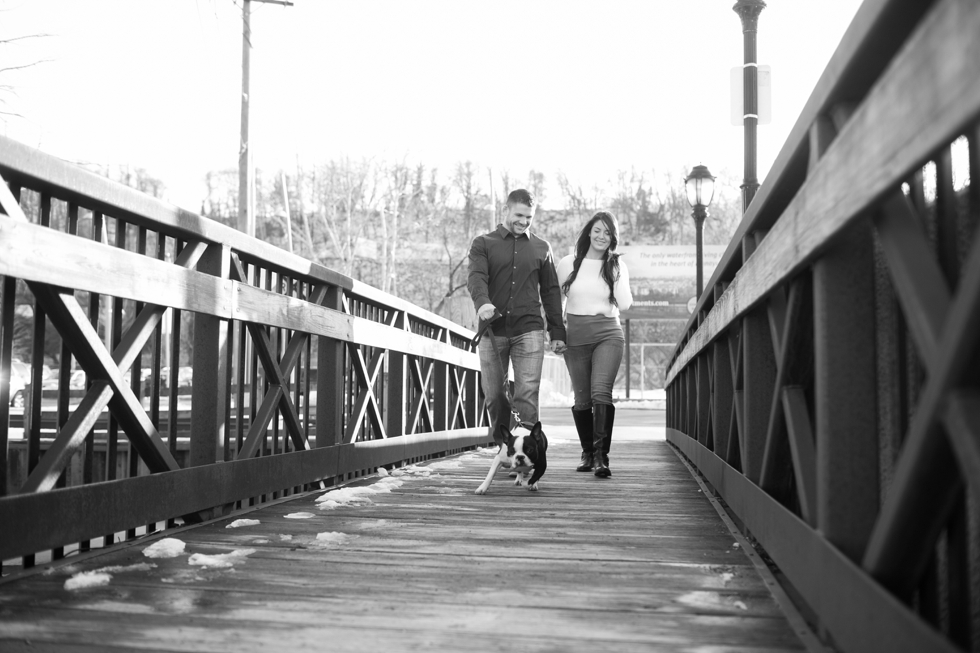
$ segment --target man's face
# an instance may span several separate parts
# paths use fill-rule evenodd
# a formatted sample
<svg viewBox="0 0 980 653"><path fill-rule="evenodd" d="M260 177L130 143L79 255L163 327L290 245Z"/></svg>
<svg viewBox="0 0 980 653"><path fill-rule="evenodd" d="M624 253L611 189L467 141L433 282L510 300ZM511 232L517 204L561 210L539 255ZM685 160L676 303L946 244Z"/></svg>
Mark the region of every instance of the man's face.
<svg viewBox="0 0 980 653"><path fill-rule="evenodd" d="M504 227L516 236L523 234L529 229L534 216L534 208L521 203L516 203L508 206L507 214L505 216L503 222Z"/></svg>

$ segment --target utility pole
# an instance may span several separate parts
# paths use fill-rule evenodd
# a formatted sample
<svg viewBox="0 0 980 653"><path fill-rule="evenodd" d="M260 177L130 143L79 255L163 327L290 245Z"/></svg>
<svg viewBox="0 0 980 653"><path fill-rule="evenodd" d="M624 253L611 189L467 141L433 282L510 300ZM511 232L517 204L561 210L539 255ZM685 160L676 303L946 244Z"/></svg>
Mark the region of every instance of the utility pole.
<svg viewBox="0 0 980 653"><path fill-rule="evenodd" d="M251 38L250 21L251 6L252 1L293 7L293 3L287 0L243 0L242 94L241 99L241 135L239 159L238 225L240 230L250 236L255 236L254 196L254 171L251 152L249 116L250 91L249 87Z"/></svg>
<svg viewBox="0 0 980 653"><path fill-rule="evenodd" d="M744 171L742 188L742 203L743 213L747 210L759 186L757 175L757 150L758 102L758 79L757 46L758 18L762 10L767 7L765 0L738 0L732 9L740 16L743 32L743 51L744 55L743 76Z"/></svg>

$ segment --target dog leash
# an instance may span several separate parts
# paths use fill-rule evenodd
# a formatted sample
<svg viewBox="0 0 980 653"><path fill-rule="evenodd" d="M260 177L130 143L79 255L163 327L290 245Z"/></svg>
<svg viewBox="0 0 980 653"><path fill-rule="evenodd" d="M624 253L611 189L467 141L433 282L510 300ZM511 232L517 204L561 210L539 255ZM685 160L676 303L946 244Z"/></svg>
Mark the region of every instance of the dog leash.
<svg viewBox="0 0 980 653"><path fill-rule="evenodd" d="M489 335L491 344L495 353L502 378L503 378L502 387L504 395L510 407L510 411L517 423L523 425L519 412L515 408L506 369L505 369L502 356L497 345L491 323L501 315L495 310L494 315L489 319L485 323L479 330L473 342L474 351L476 351L480 342L484 335Z"/></svg>

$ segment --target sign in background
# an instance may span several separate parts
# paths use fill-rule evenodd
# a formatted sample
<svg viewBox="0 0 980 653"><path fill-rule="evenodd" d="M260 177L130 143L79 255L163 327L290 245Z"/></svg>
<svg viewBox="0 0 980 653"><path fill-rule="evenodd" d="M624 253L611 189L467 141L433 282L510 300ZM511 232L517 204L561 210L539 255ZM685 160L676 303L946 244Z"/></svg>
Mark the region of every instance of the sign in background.
<svg viewBox="0 0 980 653"><path fill-rule="evenodd" d="M696 249L694 245L675 246L627 245L619 248L628 269L634 304L629 310L622 313L623 319L680 319L686 321L690 314L688 303L696 295ZM726 249L725 245L709 245L703 247L703 272L706 284Z"/></svg>

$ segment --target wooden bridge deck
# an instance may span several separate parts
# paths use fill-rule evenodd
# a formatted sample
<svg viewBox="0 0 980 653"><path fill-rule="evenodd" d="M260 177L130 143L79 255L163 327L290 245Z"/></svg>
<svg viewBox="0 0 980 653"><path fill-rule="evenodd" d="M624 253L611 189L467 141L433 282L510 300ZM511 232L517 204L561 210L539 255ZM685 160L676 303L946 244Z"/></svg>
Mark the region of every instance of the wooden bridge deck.
<svg viewBox="0 0 980 653"><path fill-rule="evenodd" d="M667 442L645 438L614 442L612 457L613 478L606 481L572 471L578 456L576 443L552 436L548 471L537 494L516 487L501 473L485 497L472 494L488 468L491 452L479 451L398 470L388 478L363 478L330 496L341 499L331 508L315 502L322 492L301 495L260 509L162 535L185 542L185 552L173 558L149 558L143 553L154 540L144 539L103 554L64 563L0 586L0 651L94 651L119 650L173 651L378 650L517 651L775 651L804 649L758 572ZM70 590L65 585L81 572L98 570L110 576L106 584ZM197 566L201 556L233 553L226 567ZM229 528L234 519L256 519L258 524Z"/></svg>

